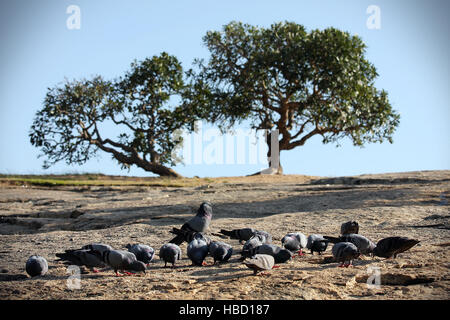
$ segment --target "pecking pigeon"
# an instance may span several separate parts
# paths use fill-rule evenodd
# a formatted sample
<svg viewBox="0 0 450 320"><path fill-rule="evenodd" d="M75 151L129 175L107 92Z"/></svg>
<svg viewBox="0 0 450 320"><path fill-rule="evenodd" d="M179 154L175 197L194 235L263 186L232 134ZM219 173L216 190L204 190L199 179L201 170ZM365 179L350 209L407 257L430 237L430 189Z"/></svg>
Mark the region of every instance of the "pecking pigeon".
<svg viewBox="0 0 450 320"><path fill-rule="evenodd" d="M97 251L92 250L88 249L79 249L75 250L69 249L62 253L56 253L55 255L59 258L55 261L63 261L65 265L70 265L85 266L95 272L99 272L94 268L104 268L105 264L102 259L102 255Z"/></svg>
<svg viewBox="0 0 450 320"><path fill-rule="evenodd" d="M359 230L359 226L358 222L354 221L350 221L343 223L341 226L341 235L350 234L358 234Z"/></svg>
<svg viewBox="0 0 450 320"><path fill-rule="evenodd" d="M292 258L292 253L288 250L272 244L263 244L251 250L251 257L255 254L266 254L270 255L274 257L275 263L284 263Z"/></svg>
<svg viewBox="0 0 450 320"><path fill-rule="evenodd" d="M48 271L48 264L46 260L46 259L41 256L35 255L31 255L26 262L25 268L28 275L32 277L40 276L44 276Z"/></svg>
<svg viewBox="0 0 450 320"><path fill-rule="evenodd" d="M186 231L201 232L205 232L208 228L212 218L212 205L208 202L203 202L200 206L198 210L196 215L188 221L182 225L181 230ZM179 245L184 241L185 241L184 236L180 234L175 237L171 240L169 242L174 244Z"/></svg>
<svg viewBox="0 0 450 320"><path fill-rule="evenodd" d="M147 245L139 244L127 244L126 247L130 253L131 252L136 255L137 260L142 262L147 265L153 260L155 252L153 248Z"/></svg>
<svg viewBox="0 0 450 320"><path fill-rule="evenodd" d="M117 276L119 276L118 270L123 271L128 274L132 274L128 271L142 272L145 273L146 267L144 263L137 260L136 256L132 253L124 250L109 250L103 252L102 259L105 263L112 267Z"/></svg>
<svg viewBox="0 0 450 320"><path fill-rule="evenodd" d="M243 262L246 266L254 271L254 275L261 271L267 270L271 270L274 266L275 262L274 258L270 255L264 254L257 254L253 256L245 259Z"/></svg>
<svg viewBox="0 0 450 320"><path fill-rule="evenodd" d="M243 258L252 256L251 255L251 251L255 248L265 243L265 238L263 235L259 234L258 234L247 240L243 246L243 248L241 254Z"/></svg>
<svg viewBox="0 0 450 320"><path fill-rule="evenodd" d="M337 242L339 243L334 244L332 248L332 253L336 261L340 262L342 263L338 266L341 267L348 267L352 265L352 260L358 258L360 254L360 253L356 245L350 242ZM344 263L348 261L348 265Z"/></svg>
<svg viewBox="0 0 450 320"><path fill-rule="evenodd" d="M194 265L200 266L204 264L204 260L208 254L209 250L209 247L207 242L201 233L197 233L197 234L192 241L188 244L187 249L187 255Z"/></svg>
<svg viewBox="0 0 450 320"><path fill-rule="evenodd" d="M288 250L292 252L297 252L300 254L298 255L303 255L302 250L304 248L306 248L307 243L307 239L305 235L303 233L299 232L294 232L296 233L289 233L284 236L281 241L282 245Z"/></svg>
<svg viewBox="0 0 450 320"><path fill-rule="evenodd" d="M174 268L175 266L176 261L180 260L182 255L182 252L179 246L175 244L171 243L168 243L163 245L160 249L159 254L160 259L164 261L165 263L164 267L168 266L167 265L167 262L171 263Z"/></svg>
<svg viewBox="0 0 450 320"><path fill-rule="evenodd" d="M255 235L259 235L264 237L263 245L264 244L271 244L272 242L272 235L269 233L265 231L259 230L255 230Z"/></svg>
<svg viewBox="0 0 450 320"><path fill-rule="evenodd" d="M324 238L335 244L341 242L350 242L354 244L362 254L372 254L374 249L377 246L372 241L365 237L361 235L357 234L348 234L337 237L324 236Z"/></svg>
<svg viewBox="0 0 450 320"><path fill-rule="evenodd" d="M233 248L228 244L220 241L214 241L210 243L209 248L209 252L211 256L212 256L214 260L214 265L217 261L221 262L225 262L228 261L231 256L233 252Z"/></svg>
<svg viewBox="0 0 450 320"><path fill-rule="evenodd" d="M311 254L314 254L314 252L318 252L320 256L320 254L327 249L328 243L329 241L325 239L322 235L317 234L313 234L307 237L307 246L306 246L311 252Z"/></svg>
<svg viewBox="0 0 450 320"><path fill-rule="evenodd" d="M395 237L391 237L385 238L377 242L376 246L373 251L373 254L380 257L389 258L393 257L395 259L398 254L408 250L420 242L419 240L412 239L405 237L393 236Z"/></svg>

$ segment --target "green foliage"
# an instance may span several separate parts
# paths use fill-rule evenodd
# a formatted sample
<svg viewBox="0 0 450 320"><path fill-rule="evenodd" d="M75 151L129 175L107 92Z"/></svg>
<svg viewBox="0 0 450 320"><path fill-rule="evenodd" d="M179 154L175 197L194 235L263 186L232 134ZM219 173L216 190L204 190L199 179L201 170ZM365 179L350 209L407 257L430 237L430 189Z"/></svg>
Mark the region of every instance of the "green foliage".
<svg viewBox="0 0 450 320"><path fill-rule="evenodd" d="M366 47L362 40L357 36L332 28L307 32L303 26L289 22L273 24L268 28L260 28L238 22L232 22L223 27L223 31L208 31L203 40L211 54L210 61L196 60L198 71L192 74L195 79L191 88L192 103L197 109L197 113L217 124L224 130L244 120L250 119L253 128L261 129L278 128L282 137L280 141L280 150L288 150L304 144L311 137L317 134L321 135L324 143L335 142L344 137L350 138L354 144L360 146L367 142L381 142L385 139L392 143L392 135L399 122L399 115L391 108L386 91L375 89L374 80L378 75L375 68L364 56Z"/></svg>
<svg viewBox="0 0 450 320"><path fill-rule="evenodd" d="M191 129L194 121L182 107L180 101L185 90L184 75L181 65L175 57L163 53L139 62L135 60L131 65L131 69L122 77L113 81L107 81L98 76L88 80L67 81L61 86L49 88L42 109L37 112L29 134L31 143L35 146L41 148L42 154L48 157L43 166L47 168L58 161L64 160L68 164L82 164L96 154L99 149L109 153L125 168L136 165L148 171L163 165L175 165L171 155L172 151L182 140L179 135L173 140L174 131L184 128ZM116 125L118 133L116 138L104 137L101 126L108 122Z"/></svg>

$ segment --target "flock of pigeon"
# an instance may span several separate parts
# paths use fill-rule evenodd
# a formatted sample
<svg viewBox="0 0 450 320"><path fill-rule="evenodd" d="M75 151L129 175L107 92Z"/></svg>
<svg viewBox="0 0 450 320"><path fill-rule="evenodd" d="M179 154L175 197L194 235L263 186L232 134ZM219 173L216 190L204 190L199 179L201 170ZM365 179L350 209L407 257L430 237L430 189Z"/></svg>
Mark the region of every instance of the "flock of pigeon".
<svg viewBox="0 0 450 320"><path fill-rule="evenodd" d="M262 271L266 271L276 267L276 263L285 263L296 255L300 256L304 255L302 249L309 249L311 254L324 252L327 248L329 243L333 243L332 252L335 261L340 263L339 267L347 267L352 266L352 261L362 254L387 258L395 257L400 253L410 249L417 244L418 240L398 236L385 238L375 243L359 234L359 225L355 220L341 224L341 236L335 237L313 234L306 237L302 232L294 232L286 234L281 241L282 247L272 244L272 237L268 232L247 228L228 230L220 230L221 234L232 239L237 239L243 246L240 253L243 264L254 271L255 275ZM178 246L186 240L187 244L187 255L194 265L199 266L206 265L205 259L209 254L214 260L213 264L227 262L233 253L233 246L221 241L213 241L204 234L209 227L212 217L212 204L204 201L200 206L195 216L182 225L181 229L173 228L170 232L176 235L172 240L162 246L159 251L159 258L165 262L165 268L169 262L174 268L176 263L182 256L182 249ZM145 273L147 267L154 257L156 251L148 245L138 244L130 244L126 246L127 250L117 250L106 244L98 243L92 243L81 248L67 250L63 253L56 253L58 260L69 265L75 265L87 267L94 272L98 272L97 268L111 267L117 276L139 272ZM40 256L33 255L26 261L26 271L31 277L43 275L48 272L48 265L46 259Z"/></svg>

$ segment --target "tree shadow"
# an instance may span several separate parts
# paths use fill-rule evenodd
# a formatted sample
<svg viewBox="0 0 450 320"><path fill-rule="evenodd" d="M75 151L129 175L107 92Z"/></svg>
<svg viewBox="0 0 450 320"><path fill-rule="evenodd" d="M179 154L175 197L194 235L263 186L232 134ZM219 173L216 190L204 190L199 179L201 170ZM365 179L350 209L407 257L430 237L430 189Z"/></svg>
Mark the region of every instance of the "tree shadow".
<svg viewBox="0 0 450 320"><path fill-rule="evenodd" d="M435 206L436 202L428 200L417 201L418 191L404 185L398 186L384 186L377 188L364 186L352 187L343 187L321 188L317 190L310 183L308 188L301 188L297 185L292 187L292 196L285 197L268 200L241 202L237 199L231 202L213 202L213 219L238 218L261 218L281 214L292 214L316 212L327 210L339 210L358 209L387 206L392 207L398 207L410 205ZM141 223L153 226L160 226L181 225L195 214L201 200L196 204L190 203L169 205L149 205L126 208L119 208L85 209L79 217L72 219L62 219L65 223L60 229L74 231L82 231L102 229L117 226L137 223ZM30 229L30 233L39 233L39 229ZM102 214L96 218L95 214ZM59 215L56 211L55 216Z"/></svg>

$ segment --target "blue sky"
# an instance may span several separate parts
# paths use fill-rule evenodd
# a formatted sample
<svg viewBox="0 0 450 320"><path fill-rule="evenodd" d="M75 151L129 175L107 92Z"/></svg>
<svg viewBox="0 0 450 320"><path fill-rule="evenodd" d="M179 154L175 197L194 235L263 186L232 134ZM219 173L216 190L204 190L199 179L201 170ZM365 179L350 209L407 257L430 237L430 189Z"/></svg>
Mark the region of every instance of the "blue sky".
<svg viewBox="0 0 450 320"><path fill-rule="evenodd" d="M60 0L46 1L1 0L0 8L0 173L21 174L97 172L122 175L146 176L152 175L136 167L125 172L105 153L81 166L71 166L61 163L47 170L41 168L43 160L37 158L39 151L29 143L28 134L35 112L40 109L48 87L52 87L66 79L78 79L98 74L108 79L122 75L134 59L140 60L165 51L178 57L185 69L190 67L194 58L208 58L208 52L201 41L207 30L221 30L222 26L234 20L265 27L273 23L285 20L303 24L308 30L332 26L360 36L368 46L367 57L376 67L378 72L377 87L388 91L391 103L401 116L400 124L394 136L394 143L368 144L363 148L355 147L348 140L343 140L340 147L331 144L323 145L319 137L311 139L303 147L281 153L281 160L285 173L330 176L352 175L370 173L450 169L449 48L449 23L450 1L383 1L379 0L265 1L210 1L140 1ZM178 165L175 169L184 176L238 176L255 172L263 168L264 164L202 164ZM81 29L71 31L65 26L69 15L65 11L69 5L78 5L81 11ZM369 5L377 5L381 11L381 29L369 29L365 24L370 15L365 12Z"/></svg>

